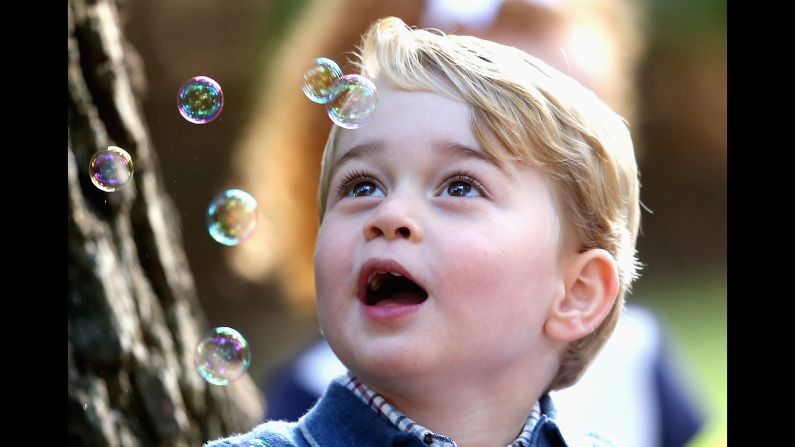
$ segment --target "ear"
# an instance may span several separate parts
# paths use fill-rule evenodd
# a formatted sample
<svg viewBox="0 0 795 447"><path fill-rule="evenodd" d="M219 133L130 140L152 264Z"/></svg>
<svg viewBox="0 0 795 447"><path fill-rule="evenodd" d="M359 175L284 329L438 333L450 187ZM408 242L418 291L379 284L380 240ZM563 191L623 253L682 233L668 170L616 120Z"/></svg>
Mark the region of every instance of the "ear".
<svg viewBox="0 0 795 447"><path fill-rule="evenodd" d="M616 261L610 253L602 249L592 249L576 255L566 263L566 293L553 302L548 312L544 328L545 335L553 339L566 342L575 341L593 332L606 317L610 311L617 297L619 288Z"/></svg>

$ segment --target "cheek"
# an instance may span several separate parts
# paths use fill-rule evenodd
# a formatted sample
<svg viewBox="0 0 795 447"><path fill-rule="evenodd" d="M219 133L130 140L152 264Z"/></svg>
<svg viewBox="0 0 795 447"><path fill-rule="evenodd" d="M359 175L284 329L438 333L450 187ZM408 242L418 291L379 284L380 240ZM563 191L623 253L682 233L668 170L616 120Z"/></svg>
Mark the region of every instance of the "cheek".
<svg viewBox="0 0 795 447"><path fill-rule="evenodd" d="M316 292L319 307L332 297L336 291L340 288L341 280L351 274L351 264L353 245L350 239L350 232L338 231L332 222L324 223L319 230L315 251L315 266Z"/></svg>
<svg viewBox="0 0 795 447"><path fill-rule="evenodd" d="M507 307L514 311L542 306L544 301L543 297L550 296L559 273L556 263L557 245L547 231L525 227L516 231L501 231L498 235L491 231L476 233L471 232L465 237L458 238L461 242L449 244L447 255L443 257L445 284L457 295L470 297L470 303L476 306L493 305L496 301L513 304Z"/></svg>

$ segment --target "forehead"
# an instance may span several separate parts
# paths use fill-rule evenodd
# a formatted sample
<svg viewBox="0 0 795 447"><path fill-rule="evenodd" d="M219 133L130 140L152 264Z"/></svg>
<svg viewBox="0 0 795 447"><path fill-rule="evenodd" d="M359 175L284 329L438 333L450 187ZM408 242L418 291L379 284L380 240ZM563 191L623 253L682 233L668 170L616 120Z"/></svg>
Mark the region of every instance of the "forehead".
<svg viewBox="0 0 795 447"><path fill-rule="evenodd" d="M336 158L340 157L350 148L373 141L383 141L387 144L398 144L411 145L434 141L450 142L469 147L478 147L479 145L472 131L471 110L470 106L462 100L453 99L436 93L400 90L386 82L376 79L375 83L378 90L379 100L371 120L358 129L338 129L338 136L336 144Z"/></svg>

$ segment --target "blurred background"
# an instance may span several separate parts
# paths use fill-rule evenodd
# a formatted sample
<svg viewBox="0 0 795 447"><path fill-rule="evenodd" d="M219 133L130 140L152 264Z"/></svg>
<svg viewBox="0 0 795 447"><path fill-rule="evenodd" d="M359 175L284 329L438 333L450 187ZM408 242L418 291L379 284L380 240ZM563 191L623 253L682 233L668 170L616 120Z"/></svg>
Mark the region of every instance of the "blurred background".
<svg viewBox="0 0 795 447"><path fill-rule="evenodd" d="M125 32L141 58L146 74L146 97L141 100L168 191L179 210L182 237L202 305L212 326L233 326L246 336L254 353L249 373L258 381L318 336L306 263L295 261L292 256L305 259L313 244L317 218L313 206L299 209L294 201L303 203L314 197L321 146L310 151L272 135L277 129L306 127L306 133L326 134L331 125L322 108L303 98L301 75L315 56L331 57L350 73L347 55L372 18L395 14L411 25L424 26L421 2L285 0L239 0L235 2L138 0L124 6ZM727 133L726 90L726 0L641 0L637 6L643 11L637 24L644 41L619 42L615 49L639 54L633 77L636 97L624 115L630 115L639 156L644 210L637 251L645 267L628 300L656 311L678 344L685 376L706 417L706 425L690 446L726 446L726 161ZM206 209L214 195L232 186L249 190L261 204L256 237L236 247L221 246L207 234ZM183 82L196 75L210 76L221 84L226 102L220 117L207 125L194 125L184 120L176 110L176 93ZM252 162L259 137L282 148L261 166ZM315 44L296 33L303 28L329 30L324 44ZM451 25L447 32L465 29L465 25ZM281 69L292 64L295 71Z"/></svg>

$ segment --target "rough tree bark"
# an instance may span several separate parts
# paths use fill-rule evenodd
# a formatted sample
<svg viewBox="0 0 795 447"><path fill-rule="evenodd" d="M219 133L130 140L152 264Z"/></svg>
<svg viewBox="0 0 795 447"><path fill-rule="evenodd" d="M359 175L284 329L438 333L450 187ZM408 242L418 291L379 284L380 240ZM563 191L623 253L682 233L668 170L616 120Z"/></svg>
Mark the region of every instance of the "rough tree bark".
<svg viewBox="0 0 795 447"><path fill-rule="evenodd" d="M68 343L69 445L100 446L198 446L207 440L253 427L263 417L263 403L253 382L247 375L225 388L205 383L193 367L193 351L202 333L209 328L202 312L177 230L180 224L174 207L163 186L156 157L142 114L139 100L145 87L141 62L123 35L116 2L109 0L68 0ZM101 192L89 181L88 166L93 153L110 145L120 146L132 155L135 168L134 180L119 192Z"/></svg>

